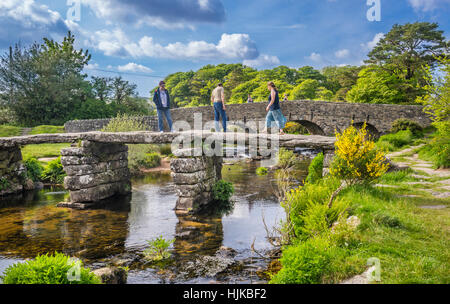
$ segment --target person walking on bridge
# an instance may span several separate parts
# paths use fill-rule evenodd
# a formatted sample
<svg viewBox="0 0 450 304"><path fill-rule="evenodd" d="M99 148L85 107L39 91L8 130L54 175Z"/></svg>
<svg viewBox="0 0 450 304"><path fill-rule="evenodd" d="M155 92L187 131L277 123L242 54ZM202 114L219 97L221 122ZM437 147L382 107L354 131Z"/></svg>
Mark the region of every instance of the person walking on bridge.
<svg viewBox="0 0 450 304"><path fill-rule="evenodd" d="M284 131L283 130L287 121L285 117L282 113L280 106L279 93L274 83L275 82L268 82L268 89L270 92L269 103L266 109L267 113L266 120L266 128L265 132L267 132L270 127L271 129L274 121L279 129L279 133L283 135Z"/></svg>
<svg viewBox="0 0 450 304"><path fill-rule="evenodd" d="M160 133L164 132L164 116L165 116L171 132L173 132L173 124L170 111L170 96L168 90L166 90L164 81L159 82L159 88L155 92L153 98L154 103L156 104L158 117L158 124Z"/></svg>
<svg viewBox="0 0 450 304"><path fill-rule="evenodd" d="M219 83L217 87L213 90L211 97L211 102L213 103L215 116L215 128L216 132L219 132L220 128L219 121L221 117L222 120L222 124L224 133L225 132L227 132L227 119L225 103L225 94L224 90L223 85L222 83Z"/></svg>

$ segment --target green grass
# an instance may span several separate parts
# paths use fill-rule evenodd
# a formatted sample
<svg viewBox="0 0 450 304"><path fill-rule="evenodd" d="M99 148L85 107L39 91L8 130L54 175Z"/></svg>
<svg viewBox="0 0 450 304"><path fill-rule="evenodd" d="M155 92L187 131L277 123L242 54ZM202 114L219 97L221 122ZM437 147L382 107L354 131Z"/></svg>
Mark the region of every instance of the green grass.
<svg viewBox="0 0 450 304"><path fill-rule="evenodd" d="M449 205L449 200L432 199L425 197L420 198L398 198L395 190L386 188L378 189L367 187L356 187L346 191L342 197L353 202L352 212L362 218L362 223L356 235L359 243L352 251L352 257L366 260L372 256L381 259L382 283L439 283L446 284L450 283L450 273L448 265L450 258L450 238L448 233L450 226L450 209L434 210L426 210L418 208L418 204L423 205L434 204Z"/></svg>
<svg viewBox="0 0 450 304"><path fill-rule="evenodd" d="M67 148L71 146L71 144L67 143L61 143L59 144L48 144L30 145L24 146L22 149L22 154L24 161L33 157L37 159L44 158L60 157L60 151L65 148Z"/></svg>
<svg viewBox="0 0 450 304"><path fill-rule="evenodd" d="M22 128L20 127L5 125L0 125L0 137L7 137L20 136L21 134Z"/></svg>
<svg viewBox="0 0 450 304"><path fill-rule="evenodd" d="M29 135L47 134L65 133L64 126L59 126L41 125L43 126L38 126L32 129L32 130Z"/></svg>

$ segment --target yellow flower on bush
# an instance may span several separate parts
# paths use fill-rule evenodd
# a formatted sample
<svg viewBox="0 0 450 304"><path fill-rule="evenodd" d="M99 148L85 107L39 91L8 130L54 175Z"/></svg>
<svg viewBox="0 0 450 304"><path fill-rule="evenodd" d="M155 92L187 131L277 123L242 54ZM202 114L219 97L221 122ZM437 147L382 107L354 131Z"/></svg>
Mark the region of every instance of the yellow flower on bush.
<svg viewBox="0 0 450 304"><path fill-rule="evenodd" d="M340 133L336 132L335 157L331 165L330 174L335 177L345 180L349 186L359 183L370 183L383 175L389 169L389 164L386 162L385 153L377 148L374 141L368 135L366 123L360 130L352 126Z"/></svg>

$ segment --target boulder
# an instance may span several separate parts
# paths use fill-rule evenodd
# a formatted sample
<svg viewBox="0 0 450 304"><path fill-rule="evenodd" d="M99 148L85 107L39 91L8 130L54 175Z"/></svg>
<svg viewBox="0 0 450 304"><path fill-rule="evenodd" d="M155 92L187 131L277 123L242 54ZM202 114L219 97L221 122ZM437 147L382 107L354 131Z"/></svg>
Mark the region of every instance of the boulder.
<svg viewBox="0 0 450 304"><path fill-rule="evenodd" d="M123 268L111 267L108 267L99 269L93 271L94 274L101 279L102 283L107 284L126 284L128 275L126 270Z"/></svg>

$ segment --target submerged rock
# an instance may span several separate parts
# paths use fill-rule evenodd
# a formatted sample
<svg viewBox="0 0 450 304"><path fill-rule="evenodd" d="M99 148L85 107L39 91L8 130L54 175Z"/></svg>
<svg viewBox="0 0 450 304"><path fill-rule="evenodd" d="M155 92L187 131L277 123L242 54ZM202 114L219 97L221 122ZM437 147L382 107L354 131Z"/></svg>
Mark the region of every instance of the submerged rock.
<svg viewBox="0 0 450 304"><path fill-rule="evenodd" d="M107 284L126 284L128 275L126 270L122 268L111 267L108 267L99 269L93 271L93 273L101 279L102 283Z"/></svg>
<svg viewBox="0 0 450 304"><path fill-rule="evenodd" d="M237 262L233 259L217 256L203 256L198 258L194 262L189 262L184 266L183 270L187 275L189 277L214 277L219 274L227 270L228 268Z"/></svg>

